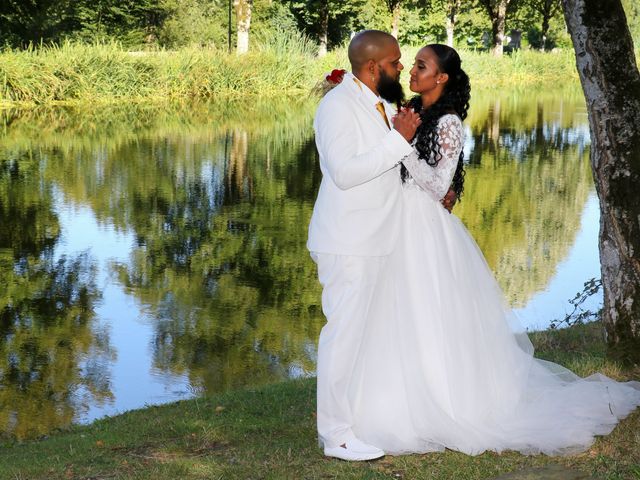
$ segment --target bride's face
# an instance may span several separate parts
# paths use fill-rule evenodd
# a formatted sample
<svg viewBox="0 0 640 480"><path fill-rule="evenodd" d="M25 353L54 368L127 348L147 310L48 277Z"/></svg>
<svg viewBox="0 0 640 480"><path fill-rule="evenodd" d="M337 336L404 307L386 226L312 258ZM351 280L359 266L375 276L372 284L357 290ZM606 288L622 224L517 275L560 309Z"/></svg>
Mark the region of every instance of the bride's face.
<svg viewBox="0 0 640 480"><path fill-rule="evenodd" d="M424 46L416 55L413 66L410 71L410 90L416 93L421 94L427 93L439 89L443 88L444 84L448 78L447 73L441 73L438 66L437 57L431 48Z"/></svg>

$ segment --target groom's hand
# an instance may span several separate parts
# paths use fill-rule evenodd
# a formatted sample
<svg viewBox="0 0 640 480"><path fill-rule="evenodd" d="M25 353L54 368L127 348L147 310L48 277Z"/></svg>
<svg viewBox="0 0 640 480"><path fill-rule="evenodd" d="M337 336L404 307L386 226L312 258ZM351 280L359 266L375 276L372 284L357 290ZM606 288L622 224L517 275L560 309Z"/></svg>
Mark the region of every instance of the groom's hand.
<svg viewBox="0 0 640 480"><path fill-rule="evenodd" d="M441 201L442 204L445 208L447 210L451 213L454 205L455 205L457 198L457 196L454 190L450 188Z"/></svg>
<svg viewBox="0 0 640 480"><path fill-rule="evenodd" d="M402 107L393 120L393 128L405 138L410 143L415 134L417 127L421 124L421 120L419 114L415 112L410 108Z"/></svg>

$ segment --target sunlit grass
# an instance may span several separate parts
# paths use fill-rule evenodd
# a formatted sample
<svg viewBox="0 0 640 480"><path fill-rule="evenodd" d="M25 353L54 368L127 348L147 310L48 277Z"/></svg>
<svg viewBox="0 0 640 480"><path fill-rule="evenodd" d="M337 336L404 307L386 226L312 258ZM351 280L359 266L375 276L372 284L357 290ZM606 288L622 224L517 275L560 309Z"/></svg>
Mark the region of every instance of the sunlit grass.
<svg viewBox="0 0 640 480"><path fill-rule="evenodd" d="M470 77L472 88L496 88L537 87L541 86L556 89L571 83L580 84L575 64L575 58L573 50L560 50L553 53L534 50L521 50L506 54L499 58L494 57L488 53L468 50L460 50L463 68ZM403 59L406 69L411 65L419 47L403 48Z"/></svg>
<svg viewBox="0 0 640 480"><path fill-rule="evenodd" d="M233 479L260 478L331 478L352 479L373 478L438 479L484 479L523 469L550 467L567 468L608 480L639 478L640 465L640 412L633 413L608 436L599 438L586 453L566 457L526 456L511 452L499 454L487 453L474 457L451 451L423 455L389 456L380 461L349 463L325 458L318 447L315 430L315 379L304 379L258 388L254 388L139 410L52 434L48 439L18 443L5 442L0 449L0 478L59 479L71 478L176 479L226 478ZM605 348L599 322L567 329L532 334L532 340L543 358L563 357L565 365L575 367L584 376L609 365L604 356ZM639 379L640 371L618 369L614 376L620 379Z"/></svg>
<svg viewBox="0 0 640 480"><path fill-rule="evenodd" d="M304 41L282 40L261 43L247 55L240 57L213 49L192 48L178 51L128 52L116 44L68 44L21 51L6 51L0 54L0 103L32 105L85 102L104 103L127 100L134 101L166 99L233 97L276 97L285 93L291 95L306 93L314 80L320 76L311 49Z"/></svg>
<svg viewBox="0 0 640 480"><path fill-rule="evenodd" d="M324 74L334 68L348 68L346 49L340 48L319 59L314 56L315 46L304 37L284 34L276 37L254 39L250 53L240 56L216 49L188 48L175 51L129 52L116 43L90 45L73 43L0 53L0 105L33 105L159 101L170 99L236 97L257 98L305 97ZM560 78L564 84L578 81L573 51L566 50L555 53L543 53L535 51L520 51L497 59L486 53L462 51L463 65L469 74L475 88L524 87L545 85L557 87ZM408 72L418 47L403 47L403 61Z"/></svg>

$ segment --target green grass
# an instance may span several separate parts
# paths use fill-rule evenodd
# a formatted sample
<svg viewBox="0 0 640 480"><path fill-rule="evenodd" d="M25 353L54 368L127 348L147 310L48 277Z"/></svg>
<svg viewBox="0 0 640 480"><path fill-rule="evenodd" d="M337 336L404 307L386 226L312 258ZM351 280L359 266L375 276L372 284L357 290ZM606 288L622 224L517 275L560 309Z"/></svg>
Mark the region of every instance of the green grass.
<svg viewBox="0 0 640 480"><path fill-rule="evenodd" d="M23 106L87 103L154 102L170 99L214 99L222 97L275 98L286 96L306 97L322 76L333 68L349 68L345 48L339 49L320 59L314 57L314 46L301 37L284 35L266 40L255 39L251 53L241 56L214 49L191 48L174 51L128 52L116 43L94 45L67 43L62 45L0 52L0 106ZM497 59L486 53L462 51L463 63L471 77L474 88L524 87L545 85L556 86L560 77L563 83L578 82L573 52L546 53L523 51ZM403 59L408 72L418 47L405 47Z"/></svg>
<svg viewBox="0 0 640 480"><path fill-rule="evenodd" d="M573 50L561 50L555 53L532 50L522 50L497 58L487 53L461 50L462 67L468 73L473 88L491 89L500 88L513 88L544 87L550 89L556 89L564 85L573 83L579 88L579 79L575 64L575 56ZM410 49L403 49L403 60L406 68L410 68L418 48Z"/></svg>
<svg viewBox="0 0 640 480"><path fill-rule="evenodd" d="M487 453L474 457L450 451L434 454L387 457L379 461L360 463L348 463L323 457L317 445L315 429L315 380L303 379L252 389L143 409L55 433L44 440L0 445L0 478L5 479L259 479L385 479L486 479L524 468L560 465L610 480L640 478L640 411L625 419L608 437L599 438L590 450L582 454L568 457L526 456L515 453ZM625 370L605 358L600 325L595 323L565 330L535 333L532 337L544 358L562 358L574 364L582 374L591 373L596 367L619 379L640 378L639 370Z"/></svg>
<svg viewBox="0 0 640 480"><path fill-rule="evenodd" d="M85 45L68 43L58 47L46 47L21 51L6 51L0 54L0 105L34 105L65 104L81 102L104 103L123 101L156 101L160 99L174 99L232 97L276 97L284 92L291 94L307 92L311 81L321 75L313 68L316 63L309 45L286 41L260 44L249 54L239 57L213 49L186 49L178 51L128 52L116 44Z"/></svg>

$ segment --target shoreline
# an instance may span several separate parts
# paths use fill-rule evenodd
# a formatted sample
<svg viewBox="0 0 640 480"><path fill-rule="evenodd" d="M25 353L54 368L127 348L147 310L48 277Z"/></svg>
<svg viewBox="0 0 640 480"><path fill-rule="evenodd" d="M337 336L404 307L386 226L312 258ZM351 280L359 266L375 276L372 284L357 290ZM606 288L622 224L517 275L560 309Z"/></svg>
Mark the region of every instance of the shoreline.
<svg viewBox="0 0 640 480"><path fill-rule="evenodd" d="M567 457L526 456L511 452L499 454L488 452L473 458L453 451L423 455L389 456L378 462L349 463L325 458L318 447L315 432L315 378L304 378L237 390L129 411L122 414L97 420L87 425L77 425L55 432L40 440L17 441L5 440L0 451L0 478L27 478L31 479L106 478L192 479L211 478L394 478L474 479L491 478L517 470L555 466L583 471L601 478L634 478L640 470L640 411L633 412L607 437L599 437L587 452ZM640 369L626 370L605 357L600 322L565 329L530 333L540 358L561 362L583 376L598 371L618 379L640 379Z"/></svg>

